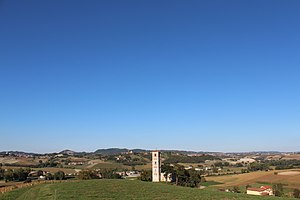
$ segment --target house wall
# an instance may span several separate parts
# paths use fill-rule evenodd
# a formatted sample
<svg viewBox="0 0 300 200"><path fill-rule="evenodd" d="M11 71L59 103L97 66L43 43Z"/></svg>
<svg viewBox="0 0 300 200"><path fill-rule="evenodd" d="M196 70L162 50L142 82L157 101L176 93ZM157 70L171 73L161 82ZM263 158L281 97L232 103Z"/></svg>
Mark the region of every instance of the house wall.
<svg viewBox="0 0 300 200"><path fill-rule="evenodd" d="M247 190L247 194L254 195L262 195L262 193L269 193L269 195L273 195L273 193L272 189L266 189L268 190L261 191L257 191Z"/></svg>
<svg viewBox="0 0 300 200"><path fill-rule="evenodd" d="M254 195L261 195L261 192L257 191L247 190L247 194Z"/></svg>
<svg viewBox="0 0 300 200"><path fill-rule="evenodd" d="M161 182L171 182L172 180L172 175L170 172L167 176L167 179L164 174L165 173L161 173L161 180L160 178Z"/></svg>

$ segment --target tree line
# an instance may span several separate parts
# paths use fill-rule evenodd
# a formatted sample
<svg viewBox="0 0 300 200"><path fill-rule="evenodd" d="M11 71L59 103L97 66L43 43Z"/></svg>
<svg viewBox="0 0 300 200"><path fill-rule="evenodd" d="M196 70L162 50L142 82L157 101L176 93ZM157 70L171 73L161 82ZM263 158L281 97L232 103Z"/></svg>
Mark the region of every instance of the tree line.
<svg viewBox="0 0 300 200"><path fill-rule="evenodd" d="M207 160L220 160L220 159L216 157L211 155L193 156L181 155L177 155L169 154L167 158L164 161L164 163L168 164L185 163L203 163Z"/></svg>
<svg viewBox="0 0 300 200"><path fill-rule="evenodd" d="M205 182L205 178L202 176L202 172L201 171L197 171L193 169L185 170L184 166L176 164L176 165L165 164L161 166L161 170L164 175L166 179L169 174L171 174L171 179L173 184L180 186L193 187L199 187L201 183L201 182ZM152 181L152 173L150 170L148 171L145 170L141 172L140 180L145 181Z"/></svg>

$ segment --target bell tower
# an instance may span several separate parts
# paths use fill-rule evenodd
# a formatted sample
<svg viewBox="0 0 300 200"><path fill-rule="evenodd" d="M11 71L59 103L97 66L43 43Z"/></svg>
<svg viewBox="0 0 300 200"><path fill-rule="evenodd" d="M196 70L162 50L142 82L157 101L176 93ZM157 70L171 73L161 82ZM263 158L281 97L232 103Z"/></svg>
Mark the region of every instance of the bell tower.
<svg viewBox="0 0 300 200"><path fill-rule="evenodd" d="M161 164L160 155L160 151L156 151L158 150L152 152L152 182L160 182L161 178Z"/></svg>

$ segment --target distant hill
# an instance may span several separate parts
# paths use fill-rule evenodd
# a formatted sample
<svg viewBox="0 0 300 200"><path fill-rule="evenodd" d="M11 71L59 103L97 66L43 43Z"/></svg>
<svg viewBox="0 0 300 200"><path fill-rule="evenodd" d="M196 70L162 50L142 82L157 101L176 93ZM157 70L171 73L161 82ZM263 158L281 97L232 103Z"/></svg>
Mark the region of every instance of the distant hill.
<svg viewBox="0 0 300 200"><path fill-rule="evenodd" d="M40 155L42 154L35 153L31 153L20 151L2 151L1 153L0 151L0 155L7 155L22 156L31 156Z"/></svg>
<svg viewBox="0 0 300 200"><path fill-rule="evenodd" d="M104 149L99 149L93 152L77 152L72 150L66 149L57 153L58 152L48 153L34 153L18 151L4 151L0 152L0 155L7 155L24 156L53 155L57 154L74 155L83 155L94 154L111 155L115 155L130 152L137 153L150 152L153 150L142 149L138 149L118 148L108 148ZM216 152L196 151L180 150L165 150L161 149L160 151L164 153L187 154L185 155L200 154L214 154L212 155L221 154L230 154L241 155L245 154L245 155L250 154L254 154L267 155L271 154L292 153L300 153L300 152L289 152L269 151L263 151L243 152L232 152L228 153Z"/></svg>
<svg viewBox="0 0 300 200"><path fill-rule="evenodd" d="M119 154L131 152L136 153L149 152L149 150L139 149L135 149L119 148L110 148L106 149L99 149L94 152L95 154L110 155L117 155Z"/></svg>
<svg viewBox="0 0 300 200"><path fill-rule="evenodd" d="M123 148L110 148L106 149L99 149L94 152L94 153L98 154L107 155L115 155L123 153L126 153L130 151L129 149Z"/></svg>
<svg viewBox="0 0 300 200"><path fill-rule="evenodd" d="M99 149L94 152L94 153L98 154L107 155L115 155L130 152L137 153L150 152L153 150L140 149L136 149L118 148L110 148L106 149ZM160 150L161 152L170 153L187 154L205 154L210 152L198 152L194 151L176 150Z"/></svg>
<svg viewBox="0 0 300 200"><path fill-rule="evenodd" d="M71 150L65 149L67 150L64 150L58 153L61 153L59 154L73 155L77 153L77 152Z"/></svg>

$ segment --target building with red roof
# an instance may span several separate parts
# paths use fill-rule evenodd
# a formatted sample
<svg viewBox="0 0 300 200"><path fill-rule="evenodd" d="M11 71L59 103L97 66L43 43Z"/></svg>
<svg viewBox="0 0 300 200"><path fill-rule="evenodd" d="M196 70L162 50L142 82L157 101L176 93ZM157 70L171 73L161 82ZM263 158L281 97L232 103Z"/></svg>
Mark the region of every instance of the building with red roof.
<svg viewBox="0 0 300 200"><path fill-rule="evenodd" d="M247 194L253 195L266 196L273 195L273 192L272 187L268 186L262 186L259 188L253 188L251 187L247 188Z"/></svg>

